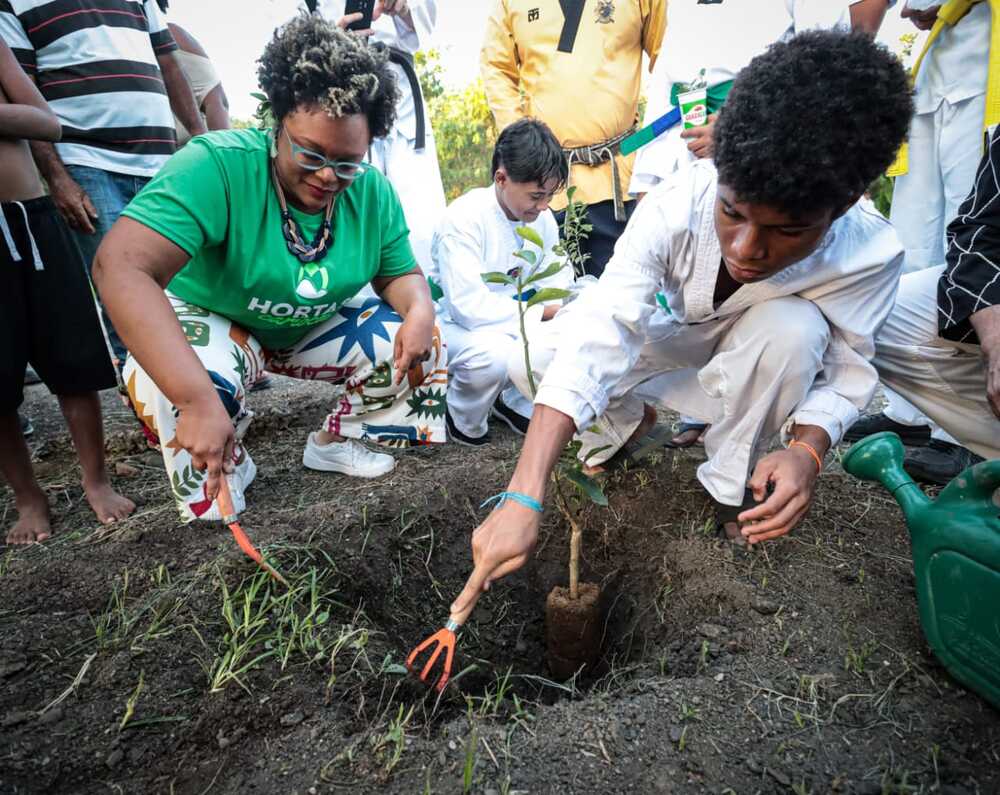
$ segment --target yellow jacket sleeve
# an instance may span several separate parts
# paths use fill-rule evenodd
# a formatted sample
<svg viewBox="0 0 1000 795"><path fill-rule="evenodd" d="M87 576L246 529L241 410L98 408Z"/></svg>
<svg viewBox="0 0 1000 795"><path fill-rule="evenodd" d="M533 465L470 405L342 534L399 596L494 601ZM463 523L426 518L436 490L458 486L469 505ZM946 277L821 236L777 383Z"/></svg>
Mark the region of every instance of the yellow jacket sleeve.
<svg viewBox="0 0 1000 795"><path fill-rule="evenodd" d="M524 112L520 89L520 72L506 0L496 0L488 20L481 54L480 67L487 101L495 119L498 129L502 129L524 116Z"/></svg>
<svg viewBox="0 0 1000 795"><path fill-rule="evenodd" d="M643 22L642 42L643 48L650 60L649 67L651 73L657 59L661 47L667 24L667 10L668 0L642 0Z"/></svg>

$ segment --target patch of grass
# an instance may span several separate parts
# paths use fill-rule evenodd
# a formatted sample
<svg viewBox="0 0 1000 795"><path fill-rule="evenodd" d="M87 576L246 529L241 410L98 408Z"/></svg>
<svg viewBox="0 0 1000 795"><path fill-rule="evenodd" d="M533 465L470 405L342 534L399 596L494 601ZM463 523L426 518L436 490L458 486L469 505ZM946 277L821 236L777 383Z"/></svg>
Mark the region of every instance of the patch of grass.
<svg viewBox="0 0 1000 795"><path fill-rule="evenodd" d="M415 706L411 705L408 711L404 712L404 705L400 704L395 718L390 721L387 729L383 734L373 737L373 752L383 768L383 775L388 777L401 759L406 746L406 730L413 716Z"/></svg>
<svg viewBox="0 0 1000 795"><path fill-rule="evenodd" d="M853 644L849 640L847 649L844 659L844 669L859 676L864 676L868 662L871 656L878 647L878 642L874 640L870 640L863 643L859 648L855 648Z"/></svg>

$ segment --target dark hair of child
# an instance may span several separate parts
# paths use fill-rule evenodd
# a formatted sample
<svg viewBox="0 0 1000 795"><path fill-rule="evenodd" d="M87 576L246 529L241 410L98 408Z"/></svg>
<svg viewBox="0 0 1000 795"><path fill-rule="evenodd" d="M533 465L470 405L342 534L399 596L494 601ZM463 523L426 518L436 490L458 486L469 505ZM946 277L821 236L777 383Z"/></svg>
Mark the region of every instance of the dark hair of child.
<svg viewBox="0 0 1000 795"><path fill-rule="evenodd" d="M555 178L560 189L566 184L569 174L568 163L557 139L548 126L537 119L525 118L517 121L505 128L500 134L495 144L492 161L491 175L495 175L498 169L502 166L512 181L519 183L535 183L543 185Z"/></svg>
<svg viewBox="0 0 1000 795"><path fill-rule="evenodd" d="M906 70L896 56L863 33L817 31L800 34L787 42L776 43L750 63L738 76L715 127L715 161L720 183L731 189L740 201L765 205L795 215L828 209L842 210L859 198L870 185L890 165L907 132L913 110L912 92Z"/></svg>

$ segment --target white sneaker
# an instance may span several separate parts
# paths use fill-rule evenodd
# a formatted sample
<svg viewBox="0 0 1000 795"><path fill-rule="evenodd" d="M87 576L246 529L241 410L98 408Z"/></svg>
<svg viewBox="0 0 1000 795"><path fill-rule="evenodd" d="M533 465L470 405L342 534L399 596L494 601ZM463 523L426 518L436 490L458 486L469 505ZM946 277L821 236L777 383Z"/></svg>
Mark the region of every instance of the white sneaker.
<svg viewBox="0 0 1000 795"><path fill-rule="evenodd" d="M391 455L373 452L357 441L349 439L324 445L317 444L316 433L312 432L309 436L303 455L303 465L307 468L320 471L336 472L359 477L374 478L387 474L395 468L397 462Z"/></svg>

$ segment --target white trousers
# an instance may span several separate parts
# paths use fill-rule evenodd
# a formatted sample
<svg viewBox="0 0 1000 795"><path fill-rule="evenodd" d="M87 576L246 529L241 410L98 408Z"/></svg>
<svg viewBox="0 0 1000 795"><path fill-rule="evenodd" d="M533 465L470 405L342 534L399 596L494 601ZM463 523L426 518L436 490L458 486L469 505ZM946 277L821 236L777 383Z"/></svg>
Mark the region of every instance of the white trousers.
<svg viewBox="0 0 1000 795"><path fill-rule="evenodd" d="M523 416L531 418L533 404L513 387L508 376L508 359L524 355L520 337L498 331L472 330L448 321L439 321L449 354L448 410L457 429L465 435L476 438L486 434L490 409L499 395L507 406Z"/></svg>
<svg viewBox="0 0 1000 795"><path fill-rule="evenodd" d="M728 505L741 505L752 469L771 441L805 397L820 371L831 329L816 305L792 295L756 304L741 314L690 326L658 319L651 327L635 367L617 387L604 414L579 436L582 443L580 457L589 464L603 463L622 447L643 419L643 398L649 397L667 407L711 424L704 441L708 460L698 468L698 479L715 500ZM561 329L560 316L529 331L532 367L539 381L555 355ZM508 363L510 376L523 395L528 391L523 357L513 356Z"/></svg>
<svg viewBox="0 0 1000 795"><path fill-rule="evenodd" d="M413 143L394 127L387 138L372 140L370 157L372 164L385 174L399 195L410 234L410 242L418 263L426 275L433 275L430 249L434 229L446 207L434 136L428 123L425 149L418 151L413 148Z"/></svg>
<svg viewBox="0 0 1000 795"><path fill-rule="evenodd" d="M971 191L982 152L985 94L952 105L944 100L935 112L915 115L911 123L909 138L909 173L896 179L890 217L905 248L904 273L944 264L947 225L956 217L959 206ZM885 415L899 423L915 426L931 425L933 438L956 444L957 440L894 391L887 389Z"/></svg>
<svg viewBox="0 0 1000 795"><path fill-rule="evenodd" d="M1000 458L1000 422L993 415L987 400L985 367L979 346L948 341L938 335L937 285L944 265L904 275L901 280L895 306L876 339L876 355L874 362L882 381L969 449L989 459Z"/></svg>
<svg viewBox="0 0 1000 795"><path fill-rule="evenodd" d="M942 264L945 260L945 238L947 225L955 218L960 205L970 193L983 152L983 121L985 105L985 94L952 105L944 100L935 112L915 115L911 123L909 138L909 173L896 178L890 218L899 235L905 250L904 270L908 272Z"/></svg>

